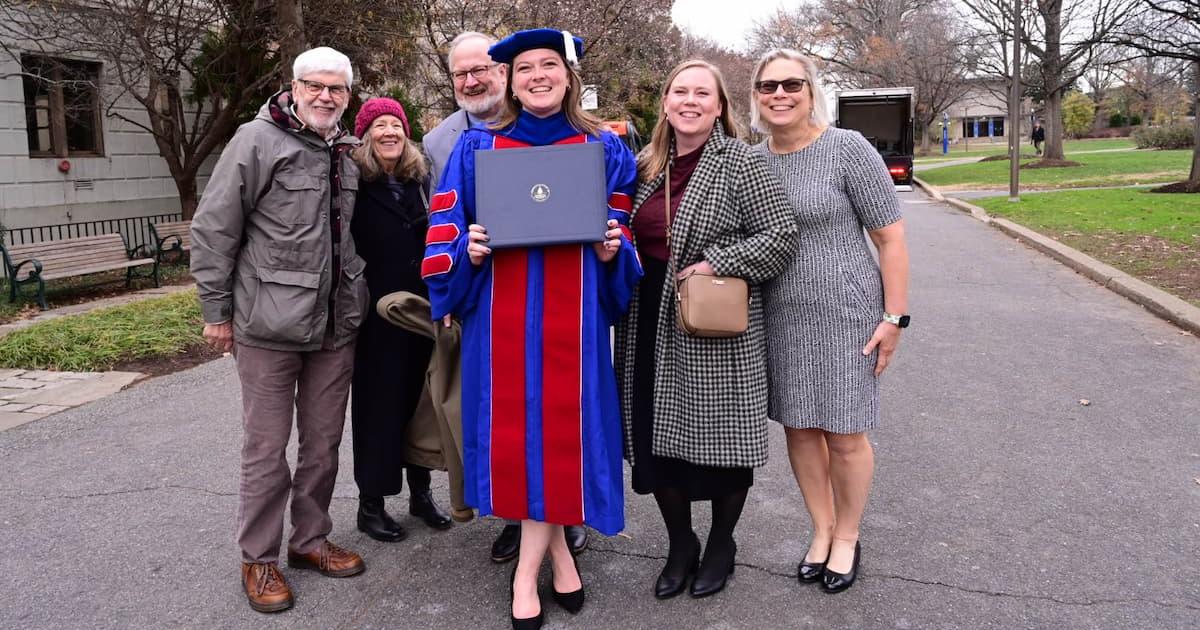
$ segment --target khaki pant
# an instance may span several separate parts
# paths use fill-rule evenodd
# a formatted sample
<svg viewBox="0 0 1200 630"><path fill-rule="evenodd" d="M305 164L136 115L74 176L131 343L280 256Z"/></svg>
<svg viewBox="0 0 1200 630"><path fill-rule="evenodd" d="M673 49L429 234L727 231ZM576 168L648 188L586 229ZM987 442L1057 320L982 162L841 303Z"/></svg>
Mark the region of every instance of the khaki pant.
<svg viewBox="0 0 1200 630"><path fill-rule="evenodd" d="M234 352L242 388L243 410L243 439L237 539L245 562L278 562L283 532L284 511L290 492L292 529L288 547L304 553L316 549L331 531L332 522L328 512L338 469L338 456L353 368L354 343L339 348L305 352L278 351L237 344ZM299 447L295 475L291 474L285 454L295 413Z"/></svg>

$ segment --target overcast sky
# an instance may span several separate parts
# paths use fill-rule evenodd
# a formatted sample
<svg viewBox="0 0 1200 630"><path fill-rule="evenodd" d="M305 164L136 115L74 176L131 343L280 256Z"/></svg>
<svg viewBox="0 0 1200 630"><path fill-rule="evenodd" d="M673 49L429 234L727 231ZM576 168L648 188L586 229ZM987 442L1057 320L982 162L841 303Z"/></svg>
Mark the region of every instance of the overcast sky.
<svg viewBox="0 0 1200 630"><path fill-rule="evenodd" d="M753 22L763 19L774 13L778 7L799 4L794 0L676 0L672 12L673 21L682 28L696 35L704 36L735 50L743 50L747 32L752 26Z"/></svg>

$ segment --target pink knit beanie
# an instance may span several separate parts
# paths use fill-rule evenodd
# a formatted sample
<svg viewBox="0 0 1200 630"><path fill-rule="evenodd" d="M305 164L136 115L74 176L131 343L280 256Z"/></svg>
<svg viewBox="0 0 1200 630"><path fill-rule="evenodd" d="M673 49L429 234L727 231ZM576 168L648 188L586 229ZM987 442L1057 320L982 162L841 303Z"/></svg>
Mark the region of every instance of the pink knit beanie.
<svg viewBox="0 0 1200 630"><path fill-rule="evenodd" d="M361 106L355 118L355 136L362 138L364 133L374 120L382 115L391 115L400 119L402 123L406 137L411 137L410 129L406 114L402 105L394 99L383 97L376 97L368 100Z"/></svg>

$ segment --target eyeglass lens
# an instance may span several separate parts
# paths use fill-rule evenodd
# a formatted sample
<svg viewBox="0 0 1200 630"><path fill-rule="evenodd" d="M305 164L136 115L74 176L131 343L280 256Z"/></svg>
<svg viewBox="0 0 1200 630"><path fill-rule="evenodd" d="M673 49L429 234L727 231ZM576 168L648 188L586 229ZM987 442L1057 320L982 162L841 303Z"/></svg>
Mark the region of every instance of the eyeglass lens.
<svg viewBox="0 0 1200 630"><path fill-rule="evenodd" d="M763 94L774 94L781 85L786 93L795 93L801 91L808 82L804 79L787 79L782 81L764 80L757 83L757 90Z"/></svg>

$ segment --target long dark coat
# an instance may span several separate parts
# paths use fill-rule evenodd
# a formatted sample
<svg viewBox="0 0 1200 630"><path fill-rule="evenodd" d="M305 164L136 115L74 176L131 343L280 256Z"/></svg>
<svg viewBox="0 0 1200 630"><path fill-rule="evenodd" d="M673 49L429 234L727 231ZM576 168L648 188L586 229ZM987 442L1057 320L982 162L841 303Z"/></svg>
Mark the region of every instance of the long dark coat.
<svg viewBox="0 0 1200 630"><path fill-rule="evenodd" d="M365 274L370 296L369 308L357 342L351 400L355 479L362 495L393 496L401 491L408 423L420 398L433 345L430 339L394 326L379 316L375 306L381 298L396 291L408 291L427 298L427 290L420 276L420 266L424 253L424 241L428 223L421 182L405 181L399 202L385 181L361 182L351 229L361 257L367 262Z"/></svg>
<svg viewBox="0 0 1200 630"><path fill-rule="evenodd" d="M669 260L658 321L654 393L653 454L681 459L700 465L728 467L759 467L767 462L767 373L760 284L782 272L795 257L799 231L789 200L762 157L741 141L724 135L718 123L687 186L672 226L671 256ZM749 330L736 338L691 338L676 327L674 279L677 271L703 260L709 261L717 274L745 278L751 286ZM632 462L633 368L641 286L626 316L617 326L615 351L625 430L625 457ZM662 173L655 180L640 183L634 202L632 222L644 201L664 182Z"/></svg>

